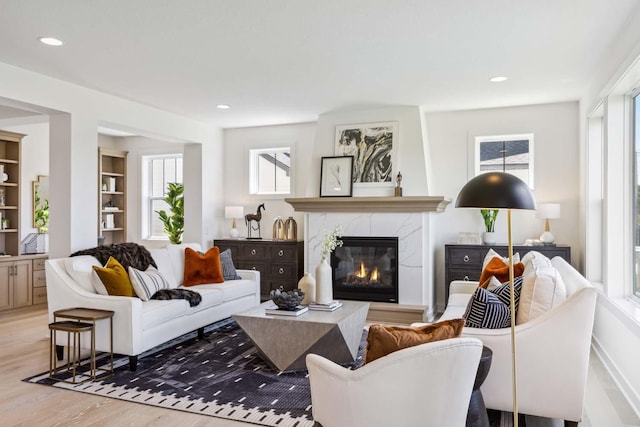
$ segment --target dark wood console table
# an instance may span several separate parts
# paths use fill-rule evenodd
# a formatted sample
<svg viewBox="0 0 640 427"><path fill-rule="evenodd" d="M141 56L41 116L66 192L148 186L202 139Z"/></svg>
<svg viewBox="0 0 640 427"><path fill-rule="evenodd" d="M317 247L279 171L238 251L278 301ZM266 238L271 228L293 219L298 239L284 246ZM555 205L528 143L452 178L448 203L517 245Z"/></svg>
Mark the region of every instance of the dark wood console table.
<svg viewBox="0 0 640 427"><path fill-rule="evenodd" d="M493 249L502 256L508 256L507 245L471 245L449 244L445 246L445 308L448 303L449 293L449 286L452 280L462 280L475 281L479 280L482 269L482 264L485 256L489 249ZM537 251L550 258L557 256L564 258L567 262L571 263L571 247L567 245L527 246L513 246L514 253L519 253L521 259L528 251Z"/></svg>

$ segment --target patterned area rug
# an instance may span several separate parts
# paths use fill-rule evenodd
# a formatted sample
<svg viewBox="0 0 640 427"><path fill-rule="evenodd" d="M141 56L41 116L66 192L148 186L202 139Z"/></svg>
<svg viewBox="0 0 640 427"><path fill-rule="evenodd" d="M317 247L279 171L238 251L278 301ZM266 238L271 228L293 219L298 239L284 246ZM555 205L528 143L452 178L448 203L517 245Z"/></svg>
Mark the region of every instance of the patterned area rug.
<svg viewBox="0 0 640 427"><path fill-rule="evenodd" d="M130 372L128 368L128 357L115 358L115 375L99 380L75 385L48 379L48 372L29 378L25 381L140 403L267 426L292 427L313 426L308 375L306 371L283 373L273 370L260 358L250 340L231 318L206 327L204 339L199 340L195 332L180 337L146 353L139 359L137 372ZM362 365L366 335L365 331L356 362L350 367L354 369ZM107 363L106 355L102 354L100 363Z"/></svg>

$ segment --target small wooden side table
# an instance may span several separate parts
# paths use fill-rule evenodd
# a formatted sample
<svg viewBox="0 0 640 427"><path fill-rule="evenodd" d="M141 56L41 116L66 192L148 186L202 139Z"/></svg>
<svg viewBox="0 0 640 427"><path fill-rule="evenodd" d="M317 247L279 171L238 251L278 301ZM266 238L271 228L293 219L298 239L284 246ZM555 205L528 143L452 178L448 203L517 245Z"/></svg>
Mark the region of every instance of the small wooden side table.
<svg viewBox="0 0 640 427"><path fill-rule="evenodd" d="M56 321L49 324L50 335L49 366L49 378L60 381L76 384L95 378L95 350L92 339L91 356L91 368L89 377L81 381L76 381L76 376L77 370L80 366L81 332L90 332L92 337L94 336L94 326L92 323L69 321ZM63 368L62 373L71 373L71 380L62 377L58 377L58 368L55 359L54 350L57 332L67 332L67 343L68 351L66 369ZM71 342L71 335L73 335L73 346Z"/></svg>
<svg viewBox="0 0 640 427"><path fill-rule="evenodd" d="M113 318L114 312L110 310L106 310L86 308L70 308L54 311L54 324L58 318L61 318L74 320L78 322L90 322L93 326L91 333L91 346L92 350L91 361L91 368L93 380L97 375L97 371L105 372L109 375L113 374L114 370L113 365L114 356L113 351ZM110 333L110 368L108 369L97 368L95 357L95 329L96 321L105 319L109 319L110 323L109 329Z"/></svg>

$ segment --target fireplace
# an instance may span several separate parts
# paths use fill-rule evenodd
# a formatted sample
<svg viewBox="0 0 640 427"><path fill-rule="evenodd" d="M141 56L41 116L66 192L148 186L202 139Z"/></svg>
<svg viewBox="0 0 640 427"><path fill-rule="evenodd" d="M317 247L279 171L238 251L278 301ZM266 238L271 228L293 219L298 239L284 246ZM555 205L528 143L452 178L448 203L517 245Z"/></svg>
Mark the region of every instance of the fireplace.
<svg viewBox="0 0 640 427"><path fill-rule="evenodd" d="M343 246L336 249L331 255L331 264L333 275L333 297L337 300L355 300L398 303L398 237L356 237L342 236Z"/></svg>

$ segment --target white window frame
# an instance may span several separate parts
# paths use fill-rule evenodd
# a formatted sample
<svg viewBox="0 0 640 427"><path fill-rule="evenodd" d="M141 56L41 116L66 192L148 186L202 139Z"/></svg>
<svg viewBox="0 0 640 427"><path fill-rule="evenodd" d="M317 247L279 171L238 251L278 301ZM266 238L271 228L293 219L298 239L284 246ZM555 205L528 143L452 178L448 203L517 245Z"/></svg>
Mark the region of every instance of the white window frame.
<svg viewBox="0 0 640 427"><path fill-rule="evenodd" d="M250 196L257 196L271 198L283 198L294 194L293 188L295 184L294 175L294 149L293 144L280 144L274 145L248 147L247 152L248 174L247 173L248 185L248 192ZM288 151L290 157L289 172L289 191L259 191L259 185L257 181L258 163L258 158L260 154L278 152L284 153Z"/></svg>
<svg viewBox="0 0 640 427"><path fill-rule="evenodd" d="M182 153L169 153L165 154L146 154L141 156L141 240L150 240L169 241L168 236L164 233L160 236L153 236L150 228L153 221L153 215L157 215L153 212L152 205L153 201L158 200L163 200L165 196L160 197L156 196L154 197L150 196L152 183L151 176L152 171L150 166L153 160L162 159L182 159L184 169L184 158ZM184 180L184 170L183 172L183 182Z"/></svg>

